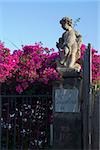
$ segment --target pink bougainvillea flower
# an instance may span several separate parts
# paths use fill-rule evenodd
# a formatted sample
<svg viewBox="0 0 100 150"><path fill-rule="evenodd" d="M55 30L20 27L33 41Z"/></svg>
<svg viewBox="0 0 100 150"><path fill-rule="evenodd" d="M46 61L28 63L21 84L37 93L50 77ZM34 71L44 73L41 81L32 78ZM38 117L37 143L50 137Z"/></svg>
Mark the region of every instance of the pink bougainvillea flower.
<svg viewBox="0 0 100 150"><path fill-rule="evenodd" d="M56 60L59 59L59 52L55 52L54 49L50 49L46 47L43 47L41 43L36 43L33 45L26 45L21 47L23 48L19 50L15 50L12 55L9 49L7 48L5 48L4 43L0 42L0 83L9 82L9 80L12 85L14 81L15 88L18 93L22 93L24 91L33 84L37 82L41 82L44 84L49 84L51 81L58 80L62 77L61 76L57 71L56 66ZM92 71L93 81L100 80L100 55L98 55L96 50L94 49L92 49ZM85 51L86 51L86 45L82 44L81 49L81 58L79 59L83 59Z"/></svg>

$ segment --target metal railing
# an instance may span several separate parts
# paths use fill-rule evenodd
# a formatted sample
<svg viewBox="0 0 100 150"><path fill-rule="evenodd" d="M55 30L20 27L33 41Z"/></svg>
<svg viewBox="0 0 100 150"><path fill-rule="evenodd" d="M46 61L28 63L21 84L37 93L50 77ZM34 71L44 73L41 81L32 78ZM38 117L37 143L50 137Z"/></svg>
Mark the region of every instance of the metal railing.
<svg viewBox="0 0 100 150"><path fill-rule="evenodd" d="M1 134L0 135L0 149L3 150L29 150L44 149L50 146L50 125L52 122L52 99L51 95L30 95L32 96L26 95L1 95L0 98L0 114L1 118L0 129Z"/></svg>

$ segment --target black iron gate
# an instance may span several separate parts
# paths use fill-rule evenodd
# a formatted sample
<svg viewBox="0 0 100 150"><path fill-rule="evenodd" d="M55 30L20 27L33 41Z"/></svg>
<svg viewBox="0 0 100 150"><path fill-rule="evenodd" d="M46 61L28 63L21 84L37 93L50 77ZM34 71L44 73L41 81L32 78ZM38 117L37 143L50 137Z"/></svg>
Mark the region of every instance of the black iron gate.
<svg viewBox="0 0 100 150"><path fill-rule="evenodd" d="M0 106L1 104L0 111L1 121L0 130L1 134L0 135L0 149L3 150L29 150L44 149L50 146L50 124L52 124L52 99L51 95L30 95L32 96L26 95L1 95L0 98Z"/></svg>

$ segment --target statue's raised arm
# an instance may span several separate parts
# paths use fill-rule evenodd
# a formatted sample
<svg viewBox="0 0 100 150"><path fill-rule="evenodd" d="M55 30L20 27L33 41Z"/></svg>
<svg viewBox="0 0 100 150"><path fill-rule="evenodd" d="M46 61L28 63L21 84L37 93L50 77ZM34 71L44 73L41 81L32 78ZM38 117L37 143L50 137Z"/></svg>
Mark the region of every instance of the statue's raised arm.
<svg viewBox="0 0 100 150"><path fill-rule="evenodd" d="M59 61L62 66L64 66L69 69L73 69L77 71L80 71L80 67L81 68L79 64L78 65L77 61L80 57L80 49L82 42L82 37L78 32L74 30L73 25L72 19L68 18L69 17L65 17L61 19L60 22L60 23L62 27L65 31L62 35L62 37L60 37L57 43L56 44L56 45L59 50L60 55L61 57L60 56L60 61Z"/></svg>

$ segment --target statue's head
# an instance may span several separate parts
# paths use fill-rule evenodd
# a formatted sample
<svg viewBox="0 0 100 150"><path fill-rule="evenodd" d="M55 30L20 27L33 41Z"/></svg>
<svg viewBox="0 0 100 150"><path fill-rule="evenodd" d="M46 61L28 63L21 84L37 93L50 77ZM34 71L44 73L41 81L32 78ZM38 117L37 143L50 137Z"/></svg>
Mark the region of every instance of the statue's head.
<svg viewBox="0 0 100 150"><path fill-rule="evenodd" d="M60 20L60 24L61 24L63 29L66 30L67 30L71 27L72 29L72 19L68 17L64 17Z"/></svg>

